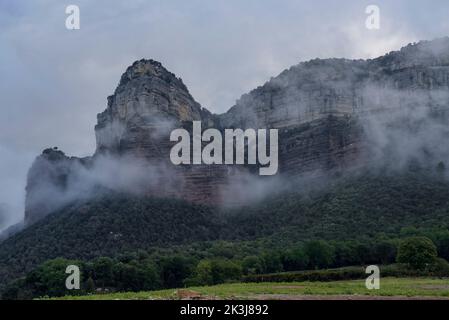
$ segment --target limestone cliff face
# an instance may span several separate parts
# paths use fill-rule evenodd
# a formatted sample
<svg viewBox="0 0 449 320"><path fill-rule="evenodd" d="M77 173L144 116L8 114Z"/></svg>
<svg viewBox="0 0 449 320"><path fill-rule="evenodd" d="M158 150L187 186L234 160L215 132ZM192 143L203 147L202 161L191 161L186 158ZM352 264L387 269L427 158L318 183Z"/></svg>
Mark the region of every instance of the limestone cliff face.
<svg viewBox="0 0 449 320"><path fill-rule="evenodd" d="M151 60L136 61L122 76L115 93L109 97L106 110L98 115L98 122L95 128L97 149L93 159L105 154L120 156L132 156L156 165L163 165L174 179L169 187L160 176L158 184L146 188L146 194L175 196L202 203L216 204L223 200L220 192L233 178L234 169L223 166L188 166L174 167L169 160L169 151L173 144L168 140L171 129L181 127L190 128L192 120L202 120L204 130L208 127L225 128L279 128L279 173L290 176L348 168L370 159L370 145L365 124L373 119L388 124L394 113L403 116L395 120L416 118L417 114L434 113L444 116L441 123L447 127L447 111L449 107L449 39L445 38L406 46L399 50L373 60L317 59L294 66L247 94L243 95L229 111L220 115L213 115L194 100L181 80L167 70L158 62ZM45 205L46 196L38 197L42 183L64 187L64 178L74 166L84 166L89 162L63 156L53 151L38 157L29 174L27 190L27 220L34 221L46 214L37 209ZM237 174L251 171L244 167Z"/></svg>
<svg viewBox="0 0 449 320"><path fill-rule="evenodd" d="M364 153L366 162L369 141L364 138L362 123L371 117L387 123L394 114L406 110L404 117L408 119L413 118L413 113L439 112L438 117L444 114L446 121L449 104L449 37L411 45L373 60L318 59L302 63L285 71L262 86L242 96L228 112L219 116L221 127L234 127L279 128L281 171L302 172L352 166Z"/></svg>
<svg viewBox="0 0 449 320"><path fill-rule="evenodd" d="M171 164L169 157L171 147L175 144L169 138L171 131L176 128L191 128L193 121L197 120L202 121L203 127L214 126L211 113L202 107L195 101L182 81L163 67L160 63L152 60L141 60L135 62L122 76L119 84L114 94L108 98L108 106L106 110L98 115L98 123L95 128L97 144L96 154L111 153L120 156L131 156L144 159L158 168L166 169L166 177L161 177L159 182L145 187L145 192L151 195L183 197L192 201L211 203L215 202L219 196L217 192L213 187L224 183L227 168L203 166L185 166L177 167Z"/></svg>
<svg viewBox="0 0 449 320"><path fill-rule="evenodd" d="M167 70L158 62L151 60L140 60L131 65L122 76L114 95L108 97L108 105L106 110L98 115L98 122L95 128L97 144L97 152L134 153L152 159L165 157L169 143L166 138L172 127L179 127L184 122L190 122L194 120L200 120L205 112L198 103L194 100L181 80Z"/></svg>

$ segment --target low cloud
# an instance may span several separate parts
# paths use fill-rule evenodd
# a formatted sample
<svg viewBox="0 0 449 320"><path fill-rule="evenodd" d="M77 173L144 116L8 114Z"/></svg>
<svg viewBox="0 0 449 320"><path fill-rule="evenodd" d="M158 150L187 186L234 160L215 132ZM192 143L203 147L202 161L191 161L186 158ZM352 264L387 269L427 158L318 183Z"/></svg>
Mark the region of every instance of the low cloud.
<svg viewBox="0 0 449 320"><path fill-rule="evenodd" d="M113 156L109 154L97 155L92 158L79 159L62 157L56 161L41 156L34 164L33 173L30 183L31 187L27 195L27 207L34 217L41 217L75 201L85 201L100 195L116 192L137 195L165 193L175 192L182 184L182 178L178 176L167 166L160 162L151 163L145 160L130 156ZM55 154L59 151L51 151Z"/></svg>

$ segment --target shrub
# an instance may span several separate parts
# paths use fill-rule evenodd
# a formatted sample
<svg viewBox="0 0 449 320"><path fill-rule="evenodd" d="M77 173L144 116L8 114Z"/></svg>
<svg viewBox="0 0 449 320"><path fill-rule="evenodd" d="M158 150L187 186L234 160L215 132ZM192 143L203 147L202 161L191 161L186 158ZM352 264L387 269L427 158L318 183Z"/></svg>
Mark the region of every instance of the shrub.
<svg viewBox="0 0 449 320"><path fill-rule="evenodd" d="M436 275L441 277L445 277L449 276L449 264L445 259L441 258L436 258L434 262L429 266L429 270L431 274Z"/></svg>
<svg viewBox="0 0 449 320"><path fill-rule="evenodd" d="M253 275L245 276L243 279L244 282L289 282L316 281L332 281L354 279L362 279L366 277L365 270L363 267L344 267L346 268L335 269L319 270L288 272L268 274L257 275Z"/></svg>

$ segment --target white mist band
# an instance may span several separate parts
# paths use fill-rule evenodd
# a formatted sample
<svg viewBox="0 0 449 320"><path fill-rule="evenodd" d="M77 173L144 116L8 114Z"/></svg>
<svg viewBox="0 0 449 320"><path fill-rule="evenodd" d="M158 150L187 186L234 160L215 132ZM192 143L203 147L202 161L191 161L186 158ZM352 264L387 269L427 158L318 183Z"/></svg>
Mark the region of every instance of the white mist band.
<svg viewBox="0 0 449 320"><path fill-rule="evenodd" d="M224 161L222 156L223 148L223 139L222 134L219 130L212 128L206 129L202 134L201 121L193 121L192 140L192 149L190 133L184 129L176 129L171 132L170 137L170 141L178 143L173 146L170 152L170 159L172 163L176 165L185 164L214 164L224 164L228 165L237 164L245 164L245 149L248 149L247 160L247 164L260 164L259 175L273 175L277 173L278 169L278 129L269 129L269 148L267 148L267 129L248 129L244 131L241 129L224 129ZM210 142L202 148L202 142ZM191 148L193 153L191 158ZM234 145L235 147L235 157L234 154Z"/></svg>

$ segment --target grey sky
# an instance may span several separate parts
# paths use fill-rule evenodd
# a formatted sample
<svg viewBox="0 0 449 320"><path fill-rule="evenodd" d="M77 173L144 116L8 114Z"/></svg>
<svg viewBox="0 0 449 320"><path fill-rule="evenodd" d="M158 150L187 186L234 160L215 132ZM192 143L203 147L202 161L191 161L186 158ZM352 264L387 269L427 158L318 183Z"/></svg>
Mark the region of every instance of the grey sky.
<svg viewBox="0 0 449 320"><path fill-rule="evenodd" d="M243 94L294 64L317 57L371 58L397 49L410 42L449 35L449 4L448 0L420 1L401 0L377 1L341 1L223 0L199 1L195 0L123 1L104 0L67 2L55 0L30 1L0 0L0 109L0 203L7 203L14 215L10 223L18 221L22 216L26 172L33 159L45 147L58 146L68 154L82 156L91 154L95 148L94 127L97 113L105 109L107 96L113 93L121 74L136 59L153 58L183 79L195 99L212 112L225 112ZM65 7L70 4L78 4L81 12L81 30L70 31L65 28ZM375 31L365 29L365 9L368 4L377 4L381 11L381 30Z"/></svg>

